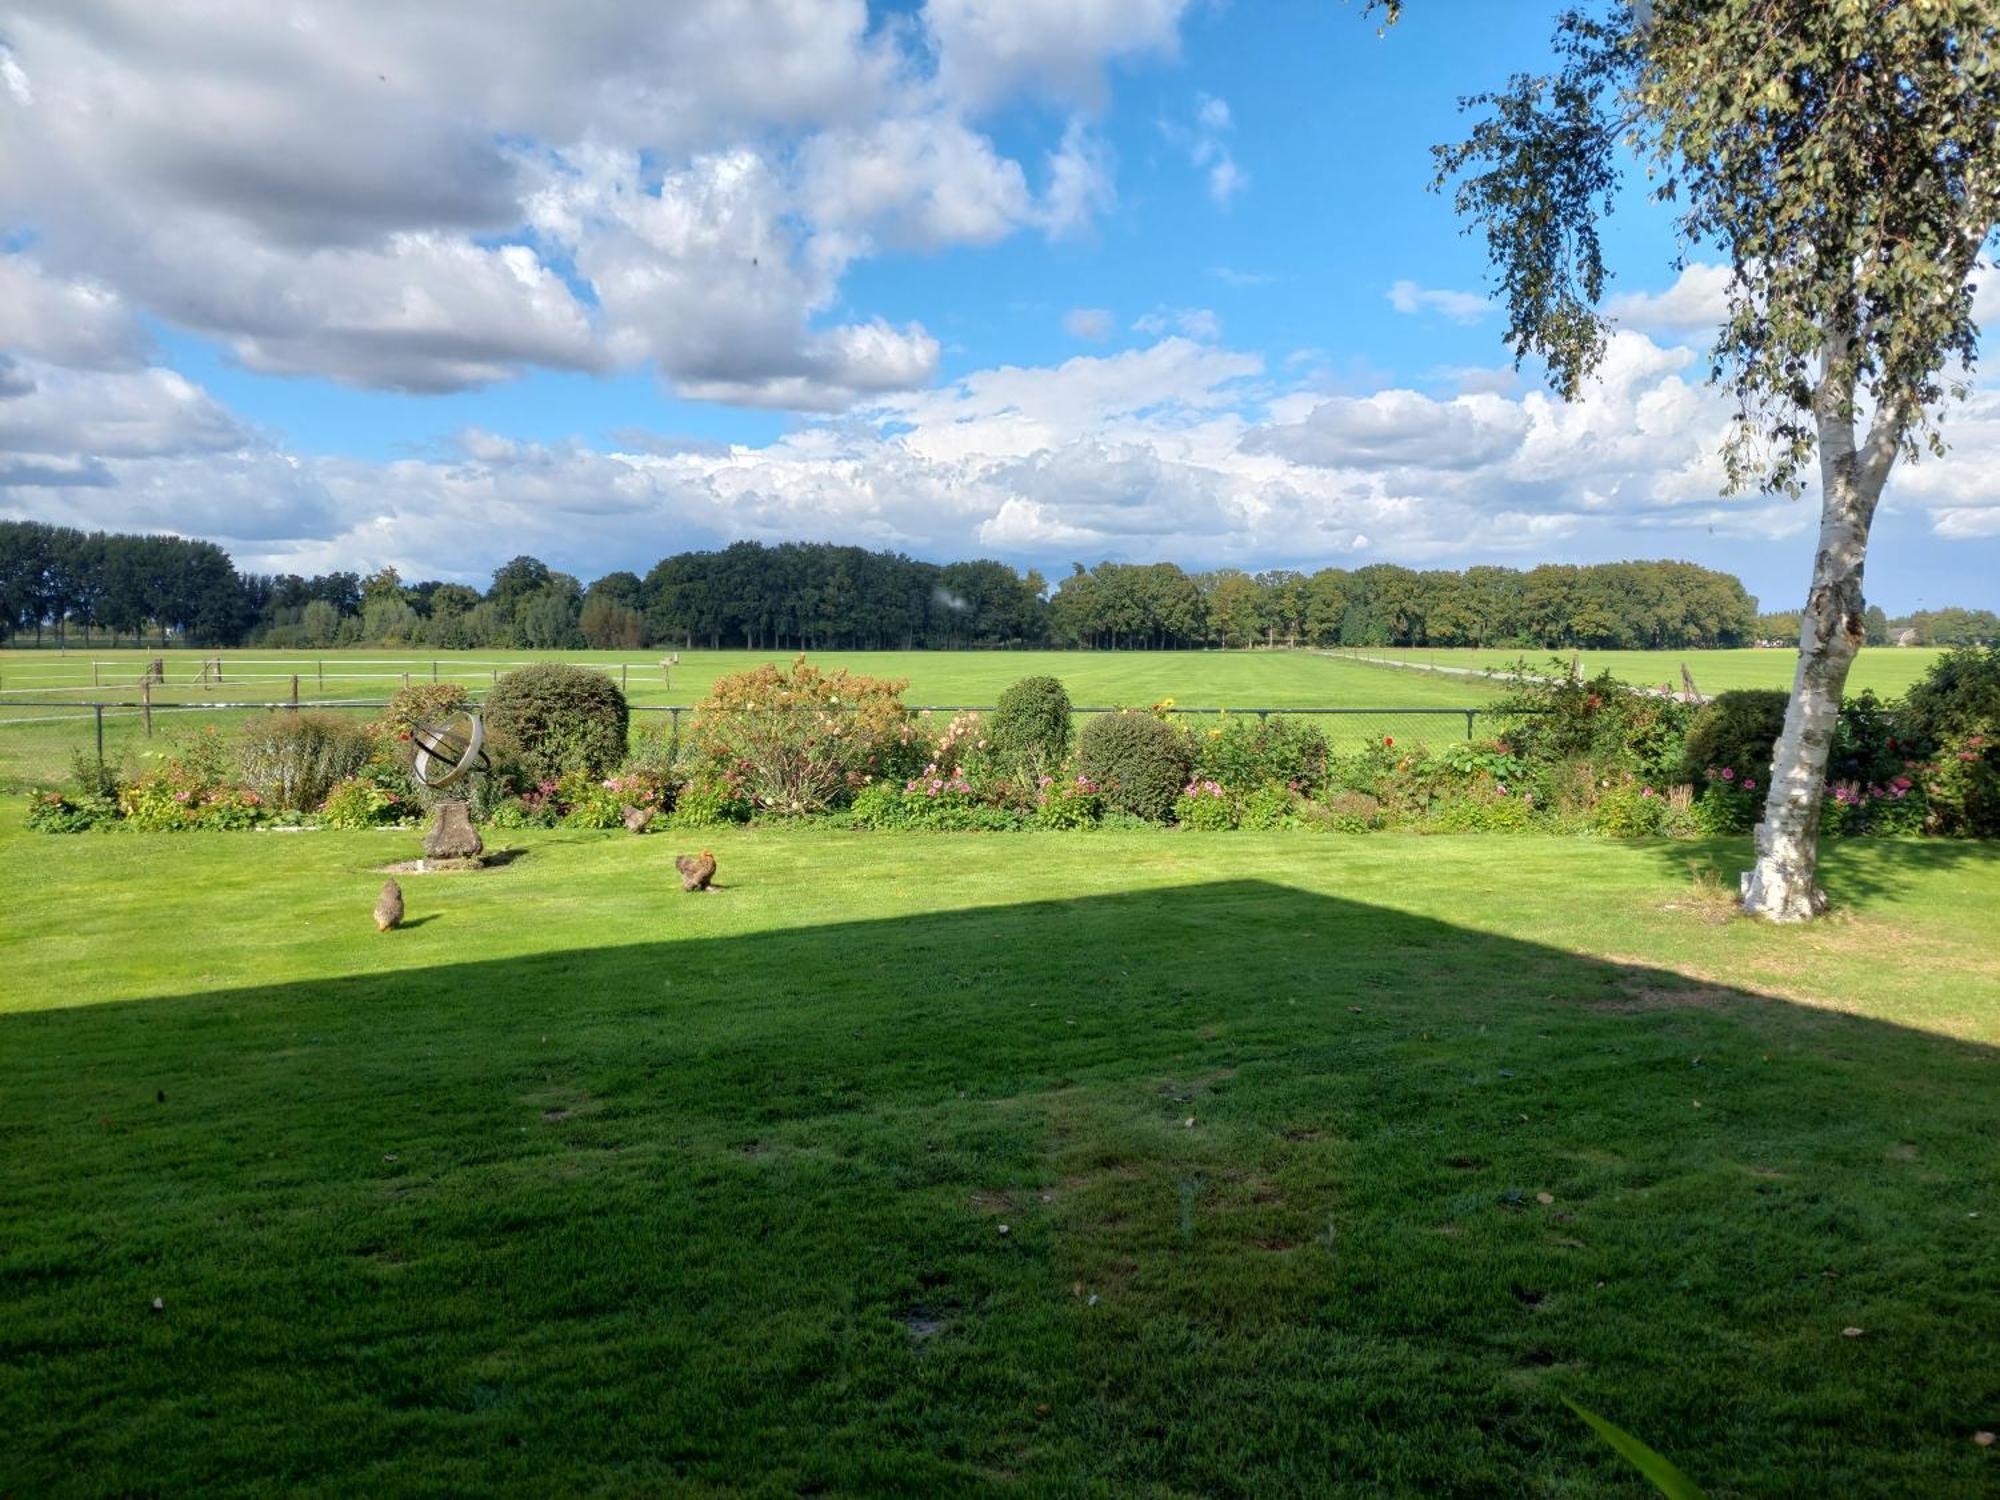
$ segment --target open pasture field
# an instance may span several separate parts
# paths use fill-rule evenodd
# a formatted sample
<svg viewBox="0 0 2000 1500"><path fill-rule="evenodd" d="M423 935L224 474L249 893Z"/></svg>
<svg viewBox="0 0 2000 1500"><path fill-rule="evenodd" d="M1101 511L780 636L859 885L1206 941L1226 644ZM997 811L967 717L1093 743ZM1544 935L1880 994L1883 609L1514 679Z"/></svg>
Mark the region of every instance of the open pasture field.
<svg viewBox="0 0 2000 1500"><path fill-rule="evenodd" d="M663 672L663 652L330 652L326 653L79 651L0 651L0 789L59 782L67 776L72 751L95 751L96 714L81 705L96 701L135 703L145 663L162 656L166 681L152 687L154 738L147 738L143 712L132 706L105 710L105 758L133 766L172 736L214 724L231 731L247 714L230 703L290 700L295 675L300 700L379 703L408 681L456 680L478 693L505 671L533 660L561 660L599 667L624 684L631 703L640 707L697 704L718 676L792 657L766 651L679 652L679 665ZM1182 706L1465 709L1489 702L1498 689L1489 682L1395 672L1309 652L963 652L812 653L814 662L872 676L908 679L907 703L945 706L988 705L1021 676L1046 673L1063 679L1078 707L1146 706L1170 697ZM1463 738L1464 717L1441 715L1401 720L1352 719L1338 726L1349 737L1428 730ZM635 715L635 731L666 719ZM219 660L220 680L203 666Z"/></svg>
<svg viewBox="0 0 2000 1500"><path fill-rule="evenodd" d="M506 832L519 857L479 876L406 877L410 926L379 936L368 920L383 863L414 853L413 832L38 837L5 820L0 857L19 870L0 952L0 1487L26 1495L481 1494L1640 1495L1643 1485L1560 1404L1574 1397L1658 1445L1715 1494L1966 1496L1994 1491L2000 1338L2000 863L1985 846L1876 840L1835 844L1825 873L1843 914L1805 931L1718 921L1687 879L1690 853L1733 873L1744 846L1291 834L873 835L765 827L713 832L723 890L684 897L670 869L682 835Z"/></svg>
<svg viewBox="0 0 2000 1500"><path fill-rule="evenodd" d="M1475 706L1493 697L1492 685L1398 677L1306 651L1126 652L1054 651L988 652L811 652L811 659L822 667L908 681L907 702L930 705L990 705L1009 684L1028 674L1062 678L1078 707L1145 706L1170 696L1183 705L1272 707ZM153 688L155 702L287 699L296 674L302 698L383 699L409 680L457 680L478 691L501 672L533 660L561 660L599 667L624 682L634 704L691 704L700 701L715 678L770 662L788 663L795 653L764 651L501 652L435 652L414 649L352 652L176 651L164 654L166 682ZM0 651L0 703L47 693L59 698L131 698L145 663L163 653L140 651ZM202 678L202 663L215 658L222 662L221 683ZM663 672L662 659L678 655L679 665Z"/></svg>
<svg viewBox="0 0 2000 1500"><path fill-rule="evenodd" d="M1578 651L1586 676L1606 670L1634 685L1680 689L1680 669L1684 662L1702 693L1711 695L1735 688L1791 689L1797 658L1795 650L1747 649L1684 651ZM1874 647L1861 650L1847 683L1849 693L1871 690L1884 699L1900 697L1924 676L1944 651L1931 647ZM1346 655L1479 670L1506 670L1525 657L1531 669L1549 665L1550 651L1501 648L1355 647ZM1571 653L1559 654L1566 663Z"/></svg>

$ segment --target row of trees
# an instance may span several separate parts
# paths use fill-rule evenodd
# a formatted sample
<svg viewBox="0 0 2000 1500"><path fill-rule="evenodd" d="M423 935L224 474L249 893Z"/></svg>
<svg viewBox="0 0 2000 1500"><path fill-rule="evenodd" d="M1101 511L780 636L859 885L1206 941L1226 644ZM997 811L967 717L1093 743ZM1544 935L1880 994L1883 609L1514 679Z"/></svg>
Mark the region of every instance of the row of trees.
<svg viewBox="0 0 2000 1500"><path fill-rule="evenodd" d="M635 648L656 644L783 650L1064 646L1165 649L1261 644L1374 646L1449 645L1538 648L1702 648L1798 638L1798 616L1761 615L1735 577L1679 561L1422 571L1384 564L1352 569L1187 572L1173 563L1079 565L1052 590L1040 575L988 560L939 565L843 545L747 542L664 558L644 575L618 570L589 584L525 555L499 568L487 590L438 580L405 583L393 568L372 574L240 575L214 543L84 532L30 522L0 522L0 623L12 636L177 639L188 644L317 649L365 645L530 649ZM2000 623L1990 611L1939 610L1895 622L1871 608L1869 639L1890 642L1909 626L1928 644L2000 639Z"/></svg>
<svg viewBox="0 0 2000 1500"><path fill-rule="evenodd" d="M1756 603L1735 577L1681 562L1632 562L1586 566L1546 565L1524 571L1500 567L1421 571L1383 563L1350 570L1184 573L1172 564L1078 566L1049 602L1050 634L1067 645L1134 646L1289 644L1368 646L1703 647L1742 645L1755 638Z"/></svg>
<svg viewBox="0 0 2000 1500"><path fill-rule="evenodd" d="M231 559L216 544L173 537L94 533L31 522L0 521L0 636L32 634L39 643L46 632L63 641L74 627L88 640L94 629L114 637L152 632L163 644L171 637L201 644L228 644L241 640L257 616Z"/></svg>

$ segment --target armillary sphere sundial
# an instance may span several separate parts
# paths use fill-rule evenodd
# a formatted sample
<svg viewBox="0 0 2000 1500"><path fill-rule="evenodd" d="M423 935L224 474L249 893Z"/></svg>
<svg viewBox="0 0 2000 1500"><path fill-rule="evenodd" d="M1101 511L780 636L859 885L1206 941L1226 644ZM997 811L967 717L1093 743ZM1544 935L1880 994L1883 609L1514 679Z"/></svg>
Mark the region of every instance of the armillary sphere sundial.
<svg viewBox="0 0 2000 1500"><path fill-rule="evenodd" d="M490 763L484 751L484 725L479 715L460 710L440 720L415 726L410 734L415 750L413 770L416 778L425 786L437 791L453 785L474 771L490 771Z"/></svg>

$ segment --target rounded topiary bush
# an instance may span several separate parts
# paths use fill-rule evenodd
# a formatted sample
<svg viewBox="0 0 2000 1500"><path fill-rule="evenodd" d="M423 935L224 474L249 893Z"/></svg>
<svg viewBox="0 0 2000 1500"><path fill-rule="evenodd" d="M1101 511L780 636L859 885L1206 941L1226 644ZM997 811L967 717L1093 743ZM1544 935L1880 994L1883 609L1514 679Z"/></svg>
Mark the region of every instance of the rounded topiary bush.
<svg viewBox="0 0 2000 1500"><path fill-rule="evenodd" d="M1780 690L1744 689L1724 692L1700 709L1689 729L1684 748L1684 770L1689 780L1700 785L1710 769L1729 769L1762 782L1769 776L1775 744L1781 733L1790 695Z"/></svg>
<svg viewBox="0 0 2000 1500"><path fill-rule="evenodd" d="M1072 740L1071 701L1061 681L1050 676L1032 676L1018 680L1001 694L987 727L987 736L994 755L1003 765L1041 771L1059 768L1069 753Z"/></svg>
<svg viewBox="0 0 2000 1500"><path fill-rule="evenodd" d="M1191 774L1193 759L1185 737L1172 726L1149 714L1130 711L1096 717L1087 724L1078 739L1079 768L1099 787L1106 808L1158 821L1166 819Z"/></svg>
<svg viewBox="0 0 2000 1500"><path fill-rule="evenodd" d="M488 725L517 744L524 772L537 781L558 781L567 772L582 771L600 778L620 766L626 754L629 714L626 698L608 676L600 672L559 663L543 663L505 673L486 696L481 709Z"/></svg>

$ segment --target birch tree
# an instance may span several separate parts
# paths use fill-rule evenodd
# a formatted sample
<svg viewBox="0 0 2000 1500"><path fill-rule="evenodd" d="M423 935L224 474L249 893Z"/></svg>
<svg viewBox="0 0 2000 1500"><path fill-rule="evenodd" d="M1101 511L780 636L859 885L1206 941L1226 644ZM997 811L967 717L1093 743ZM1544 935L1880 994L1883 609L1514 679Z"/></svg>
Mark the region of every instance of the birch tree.
<svg viewBox="0 0 2000 1500"><path fill-rule="evenodd" d="M1871 523L1894 464L1944 450L1940 424L1951 401L1965 395L1978 345L1972 294L2000 203L2000 0L1601 0L1562 14L1555 29L1553 70L1462 101L1477 120L1464 142L1436 148L1437 177L1471 230L1484 234L1515 360L1540 358L1557 393L1574 400L1604 355L1608 323L1599 310L1608 271L1599 230L1632 172L1674 213L1685 258L1714 253L1728 263L1727 314L1711 352L1711 377L1733 394L1736 413L1723 455L1729 487L1800 496L1816 473L1821 519L1791 699L1742 896L1747 912L1777 921L1803 921L1826 909L1815 871L1826 763L1847 672L1865 637L1863 574Z"/></svg>

